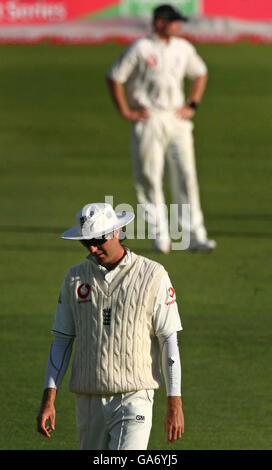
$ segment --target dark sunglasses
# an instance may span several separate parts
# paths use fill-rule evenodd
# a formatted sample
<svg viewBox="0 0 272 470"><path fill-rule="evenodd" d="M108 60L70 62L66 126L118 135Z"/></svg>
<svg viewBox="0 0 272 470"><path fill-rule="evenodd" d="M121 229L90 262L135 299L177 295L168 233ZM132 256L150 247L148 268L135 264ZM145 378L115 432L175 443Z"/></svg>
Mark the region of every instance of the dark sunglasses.
<svg viewBox="0 0 272 470"><path fill-rule="evenodd" d="M101 246L107 241L107 238L104 236L100 237L102 238L95 238L87 240L80 240L83 246L85 246L88 250L90 246L100 247Z"/></svg>

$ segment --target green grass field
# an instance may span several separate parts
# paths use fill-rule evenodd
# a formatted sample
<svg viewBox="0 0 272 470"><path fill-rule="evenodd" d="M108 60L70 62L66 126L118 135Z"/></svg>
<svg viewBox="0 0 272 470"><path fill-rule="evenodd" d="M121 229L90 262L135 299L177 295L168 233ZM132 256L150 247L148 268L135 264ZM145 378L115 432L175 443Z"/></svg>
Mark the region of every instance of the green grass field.
<svg viewBox="0 0 272 470"><path fill-rule="evenodd" d="M85 203L104 200L105 195L114 195L114 205L126 202L136 207L129 152L129 124L119 117L108 96L104 76L112 61L120 54L122 47L111 44L95 47L39 45L31 46L0 46L0 113L1 215L0 226L1 248L1 326L0 333L1 355L1 420L0 449L78 449L73 395L67 391L68 373L58 395L56 431L51 440L46 440L36 432L36 416L40 405L47 357L52 338L50 332L61 283L68 267L85 259L85 250L77 243L60 240L59 233L74 224L74 215ZM269 127L272 103L271 84L271 45L241 43L232 45L198 45L198 50L208 64L210 75L207 91L195 119L195 132L198 174L203 208L210 236L218 241L218 249L212 254L191 254L181 251L164 256L151 252L149 240L131 240L127 243L134 251L164 263L176 289L184 329L180 341L183 369L183 395L185 419L185 433L182 439L170 447L165 443L163 420L166 402L164 388L155 394L154 420L149 449L226 449L272 449L270 432L272 407L271 392L271 240L272 236L271 209L271 131Z"/></svg>

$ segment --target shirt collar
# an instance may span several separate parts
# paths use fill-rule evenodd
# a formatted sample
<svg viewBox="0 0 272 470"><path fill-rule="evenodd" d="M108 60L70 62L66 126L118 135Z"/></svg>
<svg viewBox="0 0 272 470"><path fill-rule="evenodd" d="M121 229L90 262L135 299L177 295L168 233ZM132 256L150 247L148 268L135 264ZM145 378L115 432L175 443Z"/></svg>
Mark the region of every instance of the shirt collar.
<svg viewBox="0 0 272 470"><path fill-rule="evenodd" d="M150 34L150 36L153 41L166 47L170 45L171 44L173 40L173 36L170 37L168 42L166 42L162 39L154 32Z"/></svg>

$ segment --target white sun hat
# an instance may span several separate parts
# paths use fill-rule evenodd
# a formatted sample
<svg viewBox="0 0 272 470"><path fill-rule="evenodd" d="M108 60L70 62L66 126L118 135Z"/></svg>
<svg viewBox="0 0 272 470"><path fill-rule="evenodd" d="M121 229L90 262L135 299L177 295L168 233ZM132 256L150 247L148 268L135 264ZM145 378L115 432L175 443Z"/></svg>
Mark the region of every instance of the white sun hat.
<svg viewBox="0 0 272 470"><path fill-rule="evenodd" d="M135 215L131 212L122 212L116 213L110 204L106 203L92 203L84 206L83 209L76 214L77 224L69 229L62 233L61 238L73 240L86 240L95 238L99 238L127 225L134 219Z"/></svg>

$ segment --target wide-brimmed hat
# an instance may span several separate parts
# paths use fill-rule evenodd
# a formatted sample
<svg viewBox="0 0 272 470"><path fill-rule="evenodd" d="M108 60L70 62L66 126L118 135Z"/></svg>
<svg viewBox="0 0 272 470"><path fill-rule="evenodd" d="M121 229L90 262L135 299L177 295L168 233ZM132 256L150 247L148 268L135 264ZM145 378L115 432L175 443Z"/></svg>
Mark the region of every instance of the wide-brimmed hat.
<svg viewBox="0 0 272 470"><path fill-rule="evenodd" d="M169 4L161 4L153 10L153 16L154 20L158 18L161 18L166 19L169 21L184 21L184 22L188 21L188 17L184 16L178 9L173 6Z"/></svg>
<svg viewBox="0 0 272 470"><path fill-rule="evenodd" d="M62 233L61 238L73 240L87 240L95 238L98 238L111 233L115 230L119 229L129 224L135 217L134 213L124 211L116 213L110 204L106 203L92 203L84 206L83 209L76 214L77 224Z"/></svg>

